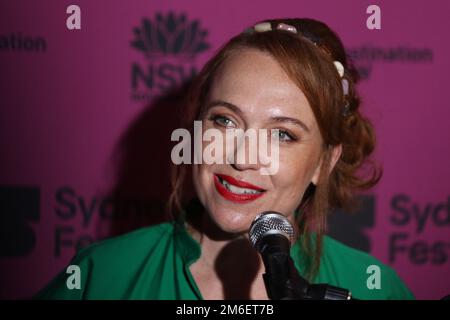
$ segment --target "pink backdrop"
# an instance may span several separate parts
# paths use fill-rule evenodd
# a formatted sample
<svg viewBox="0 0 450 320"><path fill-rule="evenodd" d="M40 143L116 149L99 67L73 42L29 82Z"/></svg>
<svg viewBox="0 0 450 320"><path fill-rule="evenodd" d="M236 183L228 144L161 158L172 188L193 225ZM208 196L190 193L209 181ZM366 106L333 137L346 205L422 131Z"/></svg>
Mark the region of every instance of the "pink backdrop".
<svg viewBox="0 0 450 320"><path fill-rule="evenodd" d="M379 185L368 194L374 199L374 225L360 230L370 240L370 252L383 262L393 266L419 299L436 299L450 293L450 110L448 102L448 79L450 48L448 40L450 1L376 1L381 9L381 30L368 30L366 9L373 1L350 0L340 1L278 1L133 1L72 1L9 1L0 5L0 105L0 185L2 246L0 254L0 298L19 298L31 296L67 264L75 252L75 246L134 228L137 224L154 223L165 219L160 214L167 194L170 133L175 126L179 100L177 94L159 98L181 85L191 72L197 70L228 39L254 22L270 17L310 17L324 21L340 35L346 47L357 56L356 63L367 75L360 85L364 111L375 123L379 141L376 157L384 167L384 176ZM138 38L133 29L143 30L143 19L156 23L158 13L166 20L171 12L177 17L184 15L187 24L197 22L199 39L185 44L199 50L193 54L167 54L148 55L131 44ZM81 9L81 30L67 30L66 25L66 7L76 3ZM377 50L385 56L372 54ZM165 35L168 42L170 29Z"/></svg>

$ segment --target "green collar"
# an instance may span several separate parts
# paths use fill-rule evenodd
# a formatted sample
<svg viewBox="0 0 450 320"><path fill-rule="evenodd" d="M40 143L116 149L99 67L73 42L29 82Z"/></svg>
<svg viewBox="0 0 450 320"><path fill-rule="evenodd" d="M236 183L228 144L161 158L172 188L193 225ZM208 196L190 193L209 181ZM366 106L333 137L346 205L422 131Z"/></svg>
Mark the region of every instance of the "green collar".
<svg viewBox="0 0 450 320"><path fill-rule="evenodd" d="M174 222L176 247L180 250L184 263L189 267L193 263L200 258L201 252L201 247L199 242L198 242L190 235L185 226L185 221L184 217L180 217L177 221Z"/></svg>
<svg viewBox="0 0 450 320"><path fill-rule="evenodd" d="M190 235L185 226L185 214L183 214L174 222L175 234L175 244L177 249L181 254L184 264L186 272L187 271L193 286L199 294L199 291L190 273L189 268L192 264L200 258L202 249L200 243L197 241ZM298 271L303 275L308 261L302 245L301 237L291 246L290 254Z"/></svg>

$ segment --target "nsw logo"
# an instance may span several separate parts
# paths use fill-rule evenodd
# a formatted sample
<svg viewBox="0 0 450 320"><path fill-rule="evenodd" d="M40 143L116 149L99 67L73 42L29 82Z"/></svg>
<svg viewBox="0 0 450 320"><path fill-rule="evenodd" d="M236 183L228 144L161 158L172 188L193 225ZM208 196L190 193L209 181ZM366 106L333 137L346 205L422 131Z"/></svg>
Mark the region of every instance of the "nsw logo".
<svg viewBox="0 0 450 320"><path fill-rule="evenodd" d="M131 68L131 77L132 99L138 101L147 101L160 94L176 87L190 80L197 72L194 63L197 55L211 48L206 39L208 35L208 31L201 28L199 20L189 21L185 14L176 15L174 12L169 12L166 16L158 12L153 19L143 18L141 24L133 29L134 37L130 44L132 48L143 54L145 58L144 62L133 62Z"/></svg>

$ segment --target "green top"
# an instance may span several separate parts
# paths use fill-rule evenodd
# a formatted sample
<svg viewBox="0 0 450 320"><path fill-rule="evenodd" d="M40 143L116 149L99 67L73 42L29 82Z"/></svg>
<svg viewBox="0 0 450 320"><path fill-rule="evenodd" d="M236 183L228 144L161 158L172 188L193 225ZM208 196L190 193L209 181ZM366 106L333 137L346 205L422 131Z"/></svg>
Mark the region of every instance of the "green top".
<svg viewBox="0 0 450 320"><path fill-rule="evenodd" d="M38 294L37 298L48 299L202 299L202 296L189 269L190 265L200 257L202 247L190 235L181 223L165 223L145 228L111 239L106 240L83 249L71 260L71 265L78 265L81 272L81 289L68 289L66 283L71 274L62 271L51 283ZM320 268L314 283L326 283L350 290L355 298L362 299L414 299L413 295L402 282L393 269L381 263L372 256L344 245L328 237L324 237L323 252ZM369 265L376 265L380 267L381 288L369 290L367 286L368 279L372 273L366 273ZM300 242L298 241L292 246L291 255L300 274L304 264L301 258Z"/></svg>

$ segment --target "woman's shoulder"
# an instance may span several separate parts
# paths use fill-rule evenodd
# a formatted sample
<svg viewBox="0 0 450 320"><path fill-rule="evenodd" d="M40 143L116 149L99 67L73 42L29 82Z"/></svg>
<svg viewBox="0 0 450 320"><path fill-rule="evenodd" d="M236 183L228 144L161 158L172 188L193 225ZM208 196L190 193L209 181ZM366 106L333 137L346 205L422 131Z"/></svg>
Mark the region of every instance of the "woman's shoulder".
<svg viewBox="0 0 450 320"><path fill-rule="evenodd" d="M141 252L144 253L148 252L151 247L160 244L166 240L170 240L174 230L174 223L169 222L159 224L141 228L124 234L107 239L99 241L82 249L78 252L76 257L80 259L88 257L99 257L97 258L112 256L116 257L122 253L126 255L135 255Z"/></svg>
<svg viewBox="0 0 450 320"><path fill-rule="evenodd" d="M323 258L328 259L332 259L339 258L339 262L345 264L349 264L353 265L358 264L378 264L384 268L388 268L385 264L381 263L377 258L366 252L356 249L341 242L327 235L323 237Z"/></svg>
<svg viewBox="0 0 450 320"><path fill-rule="evenodd" d="M340 242L328 236L324 236L323 251L319 273L315 282L321 282L325 280L331 281L336 285L348 289L352 292L354 297L362 299L414 299L414 296L401 279L393 268L383 263L373 256L365 252L355 249Z"/></svg>
<svg viewBox="0 0 450 320"><path fill-rule="evenodd" d="M34 297L40 299L121 299L130 298L129 288L142 274L143 269L147 270L147 276L157 276L160 260L167 257L167 251L173 238L173 232L175 228L173 223L164 223L143 228L116 237L101 241L79 250L69 264L77 270L79 286L77 290L68 288L67 283L76 278L72 279L75 274L69 274L63 269L48 285Z"/></svg>

